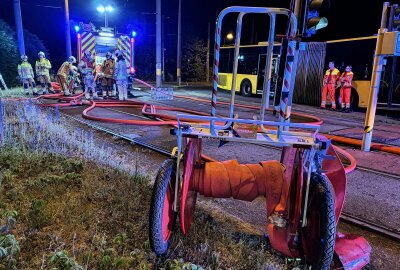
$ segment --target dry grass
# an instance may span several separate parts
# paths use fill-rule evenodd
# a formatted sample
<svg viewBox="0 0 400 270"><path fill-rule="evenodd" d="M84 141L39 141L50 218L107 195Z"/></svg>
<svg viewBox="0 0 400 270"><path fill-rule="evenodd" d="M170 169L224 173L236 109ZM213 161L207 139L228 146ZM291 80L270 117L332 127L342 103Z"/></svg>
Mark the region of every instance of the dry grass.
<svg viewBox="0 0 400 270"><path fill-rule="evenodd" d="M7 97L5 98L25 97L24 89L21 87L18 87L14 88L10 88L7 90L1 89L0 92L0 97L2 98ZM30 92L31 94L31 90L29 90Z"/></svg>
<svg viewBox="0 0 400 270"><path fill-rule="evenodd" d="M6 223L7 215L11 211L16 211L16 226L11 233L16 236L21 250L17 259L17 269L49 269L57 265L51 261L56 252L62 252L84 269L162 269L183 269L183 265L192 266L192 263L213 269L273 269L278 268L279 259L271 263L268 244L262 237L237 232L229 220L214 219L204 211L199 210L189 236L185 237L178 232L172 240L173 248L168 258L157 259L149 248L148 235L148 215L151 192L146 178L132 176L116 169L100 167L95 163L68 158L55 154L43 154L33 153L12 147L4 147L0 153L1 187L0 209L3 213L2 225Z"/></svg>

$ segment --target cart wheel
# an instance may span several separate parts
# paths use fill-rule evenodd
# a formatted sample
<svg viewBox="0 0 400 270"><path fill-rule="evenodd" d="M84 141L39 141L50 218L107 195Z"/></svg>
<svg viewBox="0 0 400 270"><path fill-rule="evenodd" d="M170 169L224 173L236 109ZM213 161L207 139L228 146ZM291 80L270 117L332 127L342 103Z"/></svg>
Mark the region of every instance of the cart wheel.
<svg viewBox="0 0 400 270"><path fill-rule="evenodd" d="M184 159L184 171L182 187L181 195L180 208L180 219L181 229L183 234L187 234L192 222L195 211L195 207L197 198L197 191L193 184L192 177L195 165L198 164L201 159L201 155L202 143L201 139L195 138L189 138L187 141L187 145L185 150Z"/></svg>
<svg viewBox="0 0 400 270"><path fill-rule="evenodd" d="M303 230L303 248L304 248L307 261L312 262L312 269L325 270L329 270L333 259L336 234L336 227L335 214L334 199L335 197L333 188L327 177L319 174L312 174L310 189L310 204L307 213L307 225Z"/></svg>
<svg viewBox="0 0 400 270"><path fill-rule="evenodd" d="M175 160L169 159L164 161L157 173L156 179L154 184L151 202L149 221L149 238L151 247L155 253L159 256L165 253L169 245L169 240L173 230L177 214L172 208L174 197L174 190L176 171L176 167Z"/></svg>

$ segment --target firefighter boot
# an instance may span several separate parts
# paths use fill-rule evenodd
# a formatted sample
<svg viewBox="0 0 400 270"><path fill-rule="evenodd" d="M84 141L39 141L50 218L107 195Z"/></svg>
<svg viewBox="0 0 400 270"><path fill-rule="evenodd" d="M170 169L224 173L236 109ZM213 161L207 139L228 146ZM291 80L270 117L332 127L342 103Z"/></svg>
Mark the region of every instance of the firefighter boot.
<svg viewBox="0 0 400 270"><path fill-rule="evenodd" d="M52 87L51 83L47 83L48 92L52 94L56 93L55 92L53 88Z"/></svg>
<svg viewBox="0 0 400 270"><path fill-rule="evenodd" d="M98 91L93 90L92 94L93 93L92 99L93 97L94 100L99 99L97 92Z"/></svg>
<svg viewBox="0 0 400 270"><path fill-rule="evenodd" d="M37 90L35 86L32 91L34 93L32 94L36 96L41 94L40 92L39 94Z"/></svg>

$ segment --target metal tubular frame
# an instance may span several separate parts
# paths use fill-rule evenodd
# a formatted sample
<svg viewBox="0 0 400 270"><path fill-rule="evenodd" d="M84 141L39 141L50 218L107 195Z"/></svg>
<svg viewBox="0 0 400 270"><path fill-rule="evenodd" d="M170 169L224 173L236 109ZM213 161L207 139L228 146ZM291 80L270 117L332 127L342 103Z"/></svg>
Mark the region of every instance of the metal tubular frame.
<svg viewBox="0 0 400 270"><path fill-rule="evenodd" d="M274 30L276 21L275 18L276 15L285 15L289 17L290 23L290 31L289 36L294 39L297 28L297 19L288 9L278 8L250 7L233 6L222 10L217 19L215 34L214 75L211 109L211 116L216 116L216 109L218 86L218 78L219 68L220 50L221 34L222 22L225 16L230 13L239 13L237 23L234 58L233 75L231 93L231 97L229 113L229 118L233 118L235 94L237 69L240 43L241 32L243 16L246 14L267 14L271 17L270 24L269 39L268 37L269 44L274 44L275 32ZM270 80L270 68L272 60L273 46L268 46L265 75L266 75L265 80ZM265 109L268 107L269 97L264 95L268 94L263 91L263 100L260 109L260 117L263 121ZM221 128L228 128L233 122L229 122ZM215 122L211 120L211 129L214 130ZM269 91L269 83L267 83L267 91ZM265 81L264 83L264 89L265 87Z"/></svg>
<svg viewBox="0 0 400 270"><path fill-rule="evenodd" d="M266 57L265 70L264 75L263 90L266 89L265 94L263 91L262 99L262 105L260 113L260 120L264 120L264 113L267 108L269 108L270 85L273 54L273 53L275 34L275 32L276 14L269 14L270 18L270 26L268 42L268 48Z"/></svg>

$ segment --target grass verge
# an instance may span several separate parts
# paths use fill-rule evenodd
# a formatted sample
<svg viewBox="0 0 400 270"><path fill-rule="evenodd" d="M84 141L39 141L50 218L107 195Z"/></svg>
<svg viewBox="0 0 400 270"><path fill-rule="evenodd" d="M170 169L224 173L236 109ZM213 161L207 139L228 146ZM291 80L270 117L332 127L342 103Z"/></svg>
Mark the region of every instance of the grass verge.
<svg viewBox="0 0 400 270"><path fill-rule="evenodd" d="M215 219L203 210L198 210L193 226L187 238L178 233L173 237L171 254L168 258L156 258L149 248L148 235L148 215L151 192L147 179L143 177L133 176L119 170L101 166L95 163L49 153L40 154L5 146L0 153L1 192L0 205L3 226L9 235L15 236L19 251L5 256L0 264L2 269L163 269L201 269L200 266L210 269L276 269L278 261L270 261L268 244L259 236L245 234L237 232L229 220Z"/></svg>

